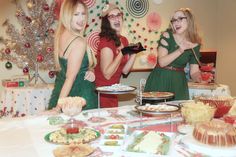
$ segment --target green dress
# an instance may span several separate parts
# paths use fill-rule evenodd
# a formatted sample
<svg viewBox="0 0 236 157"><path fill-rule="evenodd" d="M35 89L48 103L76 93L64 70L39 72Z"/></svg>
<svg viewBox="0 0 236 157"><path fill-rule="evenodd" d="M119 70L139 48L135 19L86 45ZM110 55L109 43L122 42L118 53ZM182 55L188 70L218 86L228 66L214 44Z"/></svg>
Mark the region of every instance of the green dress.
<svg viewBox="0 0 236 157"><path fill-rule="evenodd" d="M170 92L171 92L175 94L173 100L185 100L189 99L189 94L187 81L186 76L184 72L180 71L169 70L157 67L156 66L150 74L146 82L145 88L144 90L145 92L156 91L165 92L163 91ZM185 50L183 54L176 59L171 63L167 66L171 66L177 68L183 68L185 67L187 63L192 64L197 64L197 61L194 56L193 52L189 49L190 50ZM179 48L179 47L175 41L173 34L170 30L166 30L169 34L169 38L165 38L162 34L159 41L159 46L161 46L167 49L169 54L173 52ZM198 58L200 58L200 45L197 45L194 49ZM163 38L168 44L167 46L164 45L160 42Z"/></svg>
<svg viewBox="0 0 236 157"><path fill-rule="evenodd" d="M72 88L68 96L79 96L85 98L86 102L86 106L84 106L83 110L89 109L93 109L98 107L97 104L97 95L95 92L95 85L94 83L84 79L85 74L88 69L89 62L87 53L85 53L80 69L73 84ZM60 72L58 73L55 81L55 85L49 102L49 106L48 109L51 109L57 105L57 102L62 88L66 78L67 64L67 59L63 58L59 58L59 61L61 68Z"/></svg>

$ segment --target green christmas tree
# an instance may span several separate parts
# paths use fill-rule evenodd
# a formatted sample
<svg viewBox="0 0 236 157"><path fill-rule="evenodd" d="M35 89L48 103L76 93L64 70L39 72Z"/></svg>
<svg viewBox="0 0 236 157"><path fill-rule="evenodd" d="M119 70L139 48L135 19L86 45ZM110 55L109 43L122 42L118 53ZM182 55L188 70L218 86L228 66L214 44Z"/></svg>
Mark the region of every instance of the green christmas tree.
<svg viewBox="0 0 236 157"><path fill-rule="evenodd" d="M4 48L1 49L0 54L0 60L5 60L7 61L5 65L6 69L11 69L13 63L23 70L23 73L29 73L29 71L33 71L33 76L31 76L31 80L35 79L35 84L40 78L44 83L44 80L39 76L38 70L49 70L49 77L54 77L54 71L53 42L54 37L55 19L54 12L55 4L54 0L51 4L48 4L46 0L26 0L24 4L26 9L23 9L22 5L18 0L13 1L16 5L16 11L15 15L21 27L17 28L6 19L3 25L6 29L7 38L2 38L1 36L0 42L4 44Z"/></svg>

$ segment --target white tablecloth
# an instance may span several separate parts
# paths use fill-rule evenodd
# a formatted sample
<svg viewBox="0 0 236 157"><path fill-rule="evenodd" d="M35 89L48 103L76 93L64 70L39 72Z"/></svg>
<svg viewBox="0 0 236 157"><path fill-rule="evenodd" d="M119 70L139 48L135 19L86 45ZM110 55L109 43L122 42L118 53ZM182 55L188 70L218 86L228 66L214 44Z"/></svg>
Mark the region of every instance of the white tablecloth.
<svg viewBox="0 0 236 157"><path fill-rule="evenodd" d="M0 109L1 111L5 110L5 113L11 115L21 116L26 115L33 115L43 111L48 107L48 103L50 98L53 87L54 86L50 84L45 84L41 85L24 87L14 87L4 88L1 94Z"/></svg>
<svg viewBox="0 0 236 157"><path fill-rule="evenodd" d="M50 125L47 116L32 116L30 117L25 117L9 119L4 119L0 120L0 156L3 157L53 157L53 150L60 145L50 143L44 140L45 135L53 131L60 129L60 125ZM98 109L87 111L85 111L75 118L82 120L87 123L89 127L99 128L103 128L115 123L122 123L131 126L141 125L140 124L140 117L127 113L134 110L134 106L124 106L119 108L107 109ZM122 151L122 145L120 149L99 148L101 138L91 143L94 148L100 149L100 150L105 153L100 157L106 156L104 154L110 154L109 156L126 157L130 157L134 156L134 154ZM169 118L149 117L143 117L141 120L143 120L143 126L148 124L154 123L156 124L170 122ZM89 121L90 117L98 116L105 117L106 121L101 123L97 123ZM135 154L136 157L141 157L144 155L150 157L154 155L141 154ZM65 119L69 119L62 114L60 116ZM117 116L110 116L115 114ZM180 118L176 116L177 120ZM124 116L118 116L122 114ZM178 156L177 154L174 156Z"/></svg>

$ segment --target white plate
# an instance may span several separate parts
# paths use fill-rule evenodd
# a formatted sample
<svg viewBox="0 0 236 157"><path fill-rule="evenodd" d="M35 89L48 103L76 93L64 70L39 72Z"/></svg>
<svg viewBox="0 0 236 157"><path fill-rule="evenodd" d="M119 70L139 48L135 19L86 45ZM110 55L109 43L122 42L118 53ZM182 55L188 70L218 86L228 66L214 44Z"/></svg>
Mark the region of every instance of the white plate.
<svg viewBox="0 0 236 157"><path fill-rule="evenodd" d="M148 154L149 155L159 155L157 154L148 153L136 152L128 151L127 148L128 150L128 146L134 142L135 138L136 137L140 134L144 132L148 132L150 131L145 131L137 130L133 132L130 136L131 137L125 138L128 140L125 143L123 148L121 149L124 151L128 153L130 153L134 156L139 156L141 153L143 157L144 156ZM171 155L169 154L172 148L172 141L175 134L174 133L166 132L156 132L158 133L162 133L170 138L169 149L168 153L165 155ZM163 156L165 156L164 154Z"/></svg>
<svg viewBox="0 0 236 157"><path fill-rule="evenodd" d="M190 135L182 136L184 137L180 140L191 149L197 152L216 157L218 156L223 157L235 157L236 155L236 146L230 147L222 147L212 146L205 144L201 143L194 139L195 138L191 135L193 134L188 134Z"/></svg>
<svg viewBox="0 0 236 157"><path fill-rule="evenodd" d="M189 124L180 124L182 125L178 125L177 130L179 133L184 134L191 134L193 132L194 126Z"/></svg>

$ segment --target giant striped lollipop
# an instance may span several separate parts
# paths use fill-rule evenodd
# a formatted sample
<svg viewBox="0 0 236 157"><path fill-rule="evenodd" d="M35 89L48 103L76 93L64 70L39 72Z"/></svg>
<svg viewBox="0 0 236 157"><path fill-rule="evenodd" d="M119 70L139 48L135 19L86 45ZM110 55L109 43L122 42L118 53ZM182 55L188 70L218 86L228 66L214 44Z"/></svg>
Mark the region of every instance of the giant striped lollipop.
<svg viewBox="0 0 236 157"><path fill-rule="evenodd" d="M140 18L144 17L147 13L149 9L149 1L147 0L127 0L126 2L126 6L127 10L132 16L136 18Z"/></svg>
<svg viewBox="0 0 236 157"><path fill-rule="evenodd" d="M83 0L83 1L89 9L90 7L91 9L92 5L93 7L96 2L96 0Z"/></svg>
<svg viewBox="0 0 236 157"><path fill-rule="evenodd" d="M90 47L95 55L96 53L97 55L97 51L99 44L100 40L99 33L101 32L97 31L94 31L90 33L87 37L87 42Z"/></svg>

